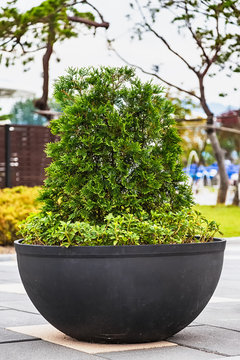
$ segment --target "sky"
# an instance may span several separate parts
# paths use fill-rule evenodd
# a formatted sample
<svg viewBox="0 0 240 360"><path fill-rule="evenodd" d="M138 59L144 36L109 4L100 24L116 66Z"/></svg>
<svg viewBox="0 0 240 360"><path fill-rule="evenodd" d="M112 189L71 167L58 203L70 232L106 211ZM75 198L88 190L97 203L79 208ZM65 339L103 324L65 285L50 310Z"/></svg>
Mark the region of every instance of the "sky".
<svg viewBox="0 0 240 360"><path fill-rule="evenodd" d="M89 32L82 28L78 38L67 40L63 43L55 46L55 52L50 63L50 96L52 93L54 80L65 73L67 67L97 66L101 65L110 66L121 66L125 64L112 52L108 50L106 38L115 39L114 46L121 55L131 63L139 65L146 69L151 71L153 64L158 64L160 69L160 73L164 78L188 89L194 90L198 85L194 77L185 66L168 53L165 47L160 45L159 40L148 34L144 37L142 41L135 40L131 41L131 23L127 20L126 16L129 12L129 1L125 0L118 1L102 0L93 0L92 2L101 12L104 16L105 20L110 22L110 26L108 32L101 28L97 29L95 37ZM40 52L36 55L34 63L31 64L31 70L25 73L19 60L14 67L5 68L2 64L0 67L0 88L5 87L26 90L30 92L34 96L41 96L42 76L41 62L43 53ZM239 92L234 92L231 90L239 84L239 74L229 79L220 74L215 79L209 79L206 83L206 89L208 101L214 108L214 112L222 112L226 107L240 108L240 99ZM187 58L194 60L196 56L191 45L190 39L181 37L177 34L173 25L169 25L169 17L164 13L160 22L156 24L156 29L161 30L161 32L176 49ZM40 3L40 0L19 0L18 2L20 9L25 10ZM6 113L10 108L16 99L8 101L0 99L0 105ZM145 81L151 78L137 70L137 75ZM224 98L217 96L221 92L229 92L228 96ZM61 58L60 63L56 62L56 57Z"/></svg>

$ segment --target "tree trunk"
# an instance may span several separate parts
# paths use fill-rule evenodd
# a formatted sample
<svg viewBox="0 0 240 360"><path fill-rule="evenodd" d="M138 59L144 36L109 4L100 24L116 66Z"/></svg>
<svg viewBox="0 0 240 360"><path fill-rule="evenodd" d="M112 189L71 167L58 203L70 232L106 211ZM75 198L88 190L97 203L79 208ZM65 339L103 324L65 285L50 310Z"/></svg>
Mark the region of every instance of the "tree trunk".
<svg viewBox="0 0 240 360"><path fill-rule="evenodd" d="M232 204L236 206L239 206L239 182L236 182L236 187L234 196L233 201L233 203Z"/></svg>
<svg viewBox="0 0 240 360"><path fill-rule="evenodd" d="M37 109L42 110L49 110L48 102L49 82L49 63L53 50L53 46L52 41L48 41L47 48L42 60L43 66L43 81L42 94L41 98L36 100L34 104ZM45 115L45 117L49 120L51 119L51 115Z"/></svg>
<svg viewBox="0 0 240 360"><path fill-rule="evenodd" d="M236 187L234 196L233 201L233 205L238 206L240 206L240 196L239 192L240 176L240 171L239 169L238 180L236 182Z"/></svg>
<svg viewBox="0 0 240 360"><path fill-rule="evenodd" d="M239 192L240 188L240 167L239 169L238 176L238 180L236 180L235 194L234 195L233 201L233 205L238 206L240 206L240 190ZM240 127L240 110L239 112L238 119L238 123L237 128L239 131ZM238 149L240 146L240 136L238 139Z"/></svg>
<svg viewBox="0 0 240 360"><path fill-rule="evenodd" d="M229 183L228 176L226 170L224 158L224 152L221 147L219 141L217 137L216 131L210 128L211 129L207 129L207 134L210 140L213 150L218 166L220 178L220 183L217 200L217 204L225 204L228 187ZM214 125L214 119L213 114L207 104L205 96L205 91L203 81L203 75L199 74L198 76L199 80L199 85L201 97L200 98L200 102L203 109L207 116L207 125Z"/></svg>
<svg viewBox="0 0 240 360"><path fill-rule="evenodd" d="M226 200L226 198L229 182L228 177L225 166L224 157L224 153L221 147L215 131L213 131L207 134L211 142L212 147L217 161L219 171L220 179L220 185L218 193L217 202L217 203L224 204Z"/></svg>

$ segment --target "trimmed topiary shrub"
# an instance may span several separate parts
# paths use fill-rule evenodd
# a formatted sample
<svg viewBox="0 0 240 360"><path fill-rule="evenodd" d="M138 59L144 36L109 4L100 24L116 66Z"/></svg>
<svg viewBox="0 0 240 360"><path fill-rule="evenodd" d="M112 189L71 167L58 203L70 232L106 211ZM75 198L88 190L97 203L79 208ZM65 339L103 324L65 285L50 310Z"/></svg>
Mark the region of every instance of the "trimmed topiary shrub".
<svg viewBox="0 0 240 360"><path fill-rule="evenodd" d="M33 187L33 188L22 186L17 187L0 189L0 245L9 245L13 244L13 241L20 237L17 235L18 229L18 223L28 217L31 212L37 211L38 206L39 206L36 200L39 192L39 187Z"/></svg>
<svg viewBox="0 0 240 360"><path fill-rule="evenodd" d="M198 214L192 211L192 193L186 182L180 161L180 140L172 118L173 106L164 96L162 88L149 82L143 83L136 77L133 68L95 68L69 69L67 75L59 78L55 85L55 97L64 112L59 119L51 121L51 133L59 136L61 140L47 145L47 155L53 159L47 170L48 177L39 197L44 203L40 213L30 217L26 223L22 225L21 230L27 242L63 245L105 245L186 242L197 241L195 235L200 235L202 241L210 240L219 227L213 222L209 223Z"/></svg>

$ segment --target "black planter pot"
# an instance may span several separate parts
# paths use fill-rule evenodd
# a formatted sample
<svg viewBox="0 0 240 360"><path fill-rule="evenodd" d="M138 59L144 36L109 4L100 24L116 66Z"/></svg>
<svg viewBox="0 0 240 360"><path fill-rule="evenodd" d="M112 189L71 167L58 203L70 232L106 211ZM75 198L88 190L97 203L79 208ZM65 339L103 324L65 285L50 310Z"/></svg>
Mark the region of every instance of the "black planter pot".
<svg viewBox="0 0 240 360"><path fill-rule="evenodd" d="M210 300L218 282L222 268L225 245L225 240L216 239L212 242L206 243L167 245L111 246L65 248L54 246L22 245L21 240L15 241L19 271L26 290L33 303L39 311L51 324L64 333L79 340L112 343L131 343L155 341L165 339L181 330L194 320Z"/></svg>

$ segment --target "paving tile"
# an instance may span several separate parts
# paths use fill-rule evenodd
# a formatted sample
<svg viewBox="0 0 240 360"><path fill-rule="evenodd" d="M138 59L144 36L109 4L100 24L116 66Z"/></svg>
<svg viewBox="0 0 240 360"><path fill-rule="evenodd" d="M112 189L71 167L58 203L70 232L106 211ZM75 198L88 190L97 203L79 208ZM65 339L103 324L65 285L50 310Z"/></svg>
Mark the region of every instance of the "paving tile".
<svg viewBox="0 0 240 360"><path fill-rule="evenodd" d="M228 297L219 297L216 296L212 297L209 303L210 304L217 304L219 303L224 304L228 306L229 306L229 303L240 303L240 298Z"/></svg>
<svg viewBox="0 0 240 360"><path fill-rule="evenodd" d="M239 298L240 296L240 261L235 261L231 260L227 262L227 266L225 267L220 279L220 281L216 290L214 294L214 296L218 297Z"/></svg>
<svg viewBox="0 0 240 360"><path fill-rule="evenodd" d="M20 341L35 339L34 337L27 335L14 332L6 329L0 328L0 345L3 343L9 342ZM1 346L0 348L1 349ZM1 350L0 351L1 353Z"/></svg>
<svg viewBox="0 0 240 360"><path fill-rule="evenodd" d="M107 359L112 360L182 360L180 359L187 360L187 359L194 360L216 360L216 354L208 353L203 351L187 348L180 346L177 347L173 347L157 349L142 350L136 351L127 351L111 353L107 353L103 354L101 353L97 354Z"/></svg>
<svg viewBox="0 0 240 360"><path fill-rule="evenodd" d="M29 298L26 292L19 292L21 291L12 292L11 287L12 289L12 283L2 283L1 282L0 287L5 288L7 290L7 286L9 289L9 291L4 291L0 291L0 306L6 306L1 304L5 301L9 302L19 300L29 300ZM11 286L8 286L9 284ZM20 283L19 285L21 286Z"/></svg>
<svg viewBox="0 0 240 360"><path fill-rule="evenodd" d="M240 279L234 282L228 281L222 281L221 284L223 286L219 286L219 289L216 291L215 296L218 297L226 297L234 299L239 299L240 297L240 290L239 286L240 282ZM240 273L240 268L239 271Z"/></svg>
<svg viewBox="0 0 240 360"><path fill-rule="evenodd" d="M137 344L99 344L79 341L68 336L59 331L49 324L45 325L28 326L18 327L9 327L10 330L37 337L43 340L68 347L77 350L92 354L99 353L103 353L107 352L132 350L141 349L153 348L172 347L170 346L176 347L176 344L166 341L162 341L149 343Z"/></svg>
<svg viewBox="0 0 240 360"><path fill-rule="evenodd" d="M12 301L10 302L3 308L7 309L23 311L32 313L37 314L39 314L38 310L37 310L31 302L31 301L27 299L28 300Z"/></svg>
<svg viewBox="0 0 240 360"><path fill-rule="evenodd" d="M14 293L4 292L0 292L0 306L5 306L9 304L9 303L13 301L14 302L28 299L28 296L25 294Z"/></svg>
<svg viewBox="0 0 240 360"><path fill-rule="evenodd" d="M103 360L103 358L96 355L92 355L81 352L46 342L39 340L34 341L19 342L7 344L0 344L0 353L1 359L6 360L41 360L45 359L52 360Z"/></svg>
<svg viewBox="0 0 240 360"><path fill-rule="evenodd" d="M21 282L19 278L15 274L7 275L7 274L4 276L3 277L0 273L0 284L16 283L19 283L20 285Z"/></svg>
<svg viewBox="0 0 240 360"><path fill-rule="evenodd" d="M0 254L0 263L5 262L15 262L16 264L16 254Z"/></svg>
<svg viewBox="0 0 240 360"><path fill-rule="evenodd" d="M192 322L189 326L189 327L198 326L202 326L205 324L198 323L194 321L195 322Z"/></svg>
<svg viewBox="0 0 240 360"><path fill-rule="evenodd" d="M18 274L14 272L7 272L9 271L1 272L0 270L0 283L7 283L14 282L21 283L21 280Z"/></svg>
<svg viewBox="0 0 240 360"><path fill-rule="evenodd" d="M227 356L240 355L240 332L229 330L211 326L198 326L194 327L188 327L172 337L168 339L169 341L177 343L177 344L197 349L214 353L217 355L223 355Z"/></svg>
<svg viewBox="0 0 240 360"><path fill-rule="evenodd" d="M211 325L225 328L233 330L240 331L240 302L237 298L236 301L221 303L215 303L209 304L201 314L196 318L196 322L199 323Z"/></svg>
<svg viewBox="0 0 240 360"><path fill-rule="evenodd" d="M18 310L27 311L31 312L38 313L37 309L35 307L32 303L29 298L26 294L17 293L1 292L0 293L0 307L9 308Z"/></svg>
<svg viewBox="0 0 240 360"><path fill-rule="evenodd" d="M240 254L239 247L237 248L233 248L226 252L224 258L226 262L228 260L233 261L239 261L240 257Z"/></svg>
<svg viewBox="0 0 240 360"><path fill-rule="evenodd" d="M15 256L5 254L5 255L0 256L0 271L1 273L2 269L6 269L6 267L10 267L14 269L16 271L18 270L17 265L16 257L13 257Z"/></svg>
<svg viewBox="0 0 240 360"><path fill-rule="evenodd" d="M0 286L0 292L14 293L21 294L26 294L26 292L22 284L23 283L1 283Z"/></svg>
<svg viewBox="0 0 240 360"><path fill-rule="evenodd" d="M224 357L218 358L220 357L213 359L216 360L240 360L240 356L236 356L232 357L233 356L229 357Z"/></svg>
<svg viewBox="0 0 240 360"><path fill-rule="evenodd" d="M32 325L39 324L46 324L46 320L41 316L37 314L34 314L26 312L14 310L4 310L6 311L1 311L0 322L0 327L7 328L7 327L16 326Z"/></svg>

